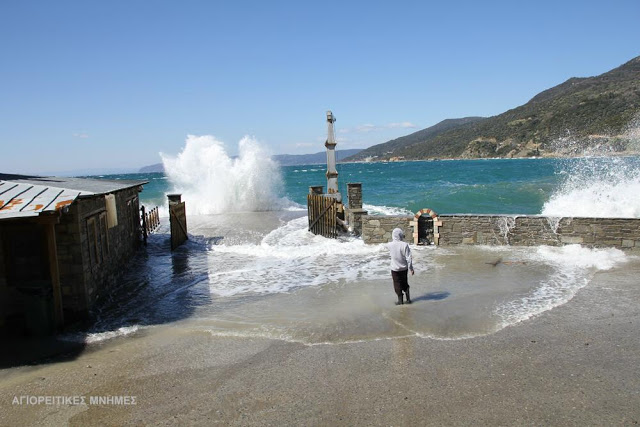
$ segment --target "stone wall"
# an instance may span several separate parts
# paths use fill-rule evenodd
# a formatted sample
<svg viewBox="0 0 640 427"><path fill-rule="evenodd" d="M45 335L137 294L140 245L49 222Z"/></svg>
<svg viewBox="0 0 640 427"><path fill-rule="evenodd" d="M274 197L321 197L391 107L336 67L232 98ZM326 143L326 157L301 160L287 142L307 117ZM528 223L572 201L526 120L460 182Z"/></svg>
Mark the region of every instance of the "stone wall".
<svg viewBox="0 0 640 427"><path fill-rule="evenodd" d="M401 228L404 232L405 236L405 241L409 241L413 233L413 227L410 225L414 218L413 216L391 216L365 215L360 218L362 218L362 237L364 242L370 244L375 244L388 242L392 240L392 232L394 228Z"/></svg>
<svg viewBox="0 0 640 427"><path fill-rule="evenodd" d="M60 223L55 226L56 234L56 241L60 281L65 321L73 320L75 313L85 313L88 309L88 302L86 298L85 283L83 271L82 243L86 244L86 237L82 239L78 209L78 203L73 203L68 208L67 212L61 215Z"/></svg>
<svg viewBox="0 0 640 427"><path fill-rule="evenodd" d="M440 245L473 244L526 246L548 245L557 246L568 244L579 244L589 247L614 247L622 249L640 248L640 219L608 218L556 218L540 216L456 215L440 215L442 225L439 230L440 234Z"/></svg>
<svg viewBox="0 0 640 427"><path fill-rule="evenodd" d="M5 324L5 317L8 313L10 309L10 303L12 299L11 291L8 287L5 268L4 255L3 251L5 246L3 245L0 237L0 332L2 332L4 328ZM0 236L1 236L2 231L0 227Z"/></svg>
<svg viewBox="0 0 640 427"><path fill-rule="evenodd" d="M68 212L62 215L61 222L56 227L56 235L65 320L85 317L100 294L109 292L115 284L123 269L140 243L138 187L113 192L116 200L117 224L109 229L107 222L107 215L104 195L79 198L69 208Z"/></svg>
<svg viewBox="0 0 640 427"><path fill-rule="evenodd" d="M628 250L640 250L640 219L610 218L555 218L540 216L476 215L438 215L442 224L439 228L439 244L443 246L452 245L504 245L523 246L579 244L589 247L613 247ZM367 243L381 243L391 240L391 229L405 223L405 235L412 236L413 230L409 223L413 217L399 216L368 216L363 217L363 240ZM404 240L411 242L409 237Z"/></svg>
<svg viewBox="0 0 640 427"><path fill-rule="evenodd" d="M4 255L3 250L4 252L4 246L1 241L0 244L0 289L7 286L6 272L5 270ZM1 234L1 229L0 232Z"/></svg>

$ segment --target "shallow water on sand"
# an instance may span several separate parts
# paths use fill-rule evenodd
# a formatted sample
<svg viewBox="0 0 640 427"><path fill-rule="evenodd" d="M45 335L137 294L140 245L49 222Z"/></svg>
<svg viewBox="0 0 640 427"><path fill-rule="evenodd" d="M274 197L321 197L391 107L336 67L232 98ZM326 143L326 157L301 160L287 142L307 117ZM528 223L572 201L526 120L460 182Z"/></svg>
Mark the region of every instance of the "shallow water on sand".
<svg viewBox="0 0 640 427"><path fill-rule="evenodd" d="M190 240L172 254L169 248L167 224L163 222L159 231L150 237L149 246L133 260L134 267L123 278L120 286L99 302L95 322L88 332L68 334L68 338L96 342L118 336L134 334L142 329L167 324L190 331L204 331L216 336L258 337L296 342L308 345L335 344L413 336L437 339L460 339L489 334L567 302L599 271L618 268L638 259L614 249L588 249L577 246L517 248L511 247L413 247L415 276L409 276L413 305L396 306L390 277L388 253L384 245L365 245L360 239L345 237L335 240L314 236L306 231L307 219L302 211L282 211L198 216L188 217Z"/></svg>

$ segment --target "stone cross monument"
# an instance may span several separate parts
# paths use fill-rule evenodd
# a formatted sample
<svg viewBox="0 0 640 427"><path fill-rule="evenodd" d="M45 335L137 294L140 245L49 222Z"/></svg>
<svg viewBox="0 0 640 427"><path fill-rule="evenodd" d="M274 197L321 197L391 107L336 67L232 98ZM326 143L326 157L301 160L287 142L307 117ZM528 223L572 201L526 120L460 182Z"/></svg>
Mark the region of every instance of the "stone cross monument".
<svg viewBox="0 0 640 427"><path fill-rule="evenodd" d="M336 120L331 111L327 111L328 137L325 146L327 150L327 170L326 174L327 178L327 191L328 195L335 197L338 202L341 202L341 195L338 189L338 173L336 167L336 158L335 147L337 144L335 140L334 123Z"/></svg>

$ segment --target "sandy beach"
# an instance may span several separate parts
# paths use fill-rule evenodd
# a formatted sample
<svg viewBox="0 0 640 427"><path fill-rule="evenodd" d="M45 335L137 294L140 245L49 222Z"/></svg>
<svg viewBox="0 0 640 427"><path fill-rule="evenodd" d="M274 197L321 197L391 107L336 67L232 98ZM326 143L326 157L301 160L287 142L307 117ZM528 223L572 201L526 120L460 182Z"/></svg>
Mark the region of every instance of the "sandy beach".
<svg viewBox="0 0 640 427"><path fill-rule="evenodd" d="M259 425L541 425L633 425L640 422L640 337L638 333L640 288L633 283L640 270L637 260L624 268L601 272L567 304L489 335L469 339L443 340L413 337L383 339L351 343L307 345L271 339L215 336L210 333L165 325L89 347L73 360L10 368L0 372L1 425L104 425L143 424L166 425L184 424ZM88 404L28 404L26 396L83 396ZM90 404L89 398L112 396L134 397L135 404ZM397 310L410 310L439 301L420 301L412 306L397 307Z"/></svg>

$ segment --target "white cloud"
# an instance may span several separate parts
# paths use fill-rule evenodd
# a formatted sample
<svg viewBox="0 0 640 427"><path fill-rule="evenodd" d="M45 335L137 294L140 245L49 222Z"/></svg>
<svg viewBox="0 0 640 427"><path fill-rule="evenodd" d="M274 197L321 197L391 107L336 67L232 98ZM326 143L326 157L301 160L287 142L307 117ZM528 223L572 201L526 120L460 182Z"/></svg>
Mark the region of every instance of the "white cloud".
<svg viewBox="0 0 640 427"><path fill-rule="evenodd" d="M74 132L73 137L84 139L89 138L89 135L86 133L75 133Z"/></svg>
<svg viewBox="0 0 640 427"><path fill-rule="evenodd" d="M381 127L371 124L364 124L362 125L356 126L355 131L358 132L370 132L375 130L379 130Z"/></svg>
<svg viewBox="0 0 640 427"><path fill-rule="evenodd" d="M405 121L405 122L394 123L390 123L385 127L393 129L398 128L416 128L418 127L414 124L410 122Z"/></svg>
<svg viewBox="0 0 640 427"><path fill-rule="evenodd" d="M316 144L308 143L296 143L295 146L297 148L305 148L314 146Z"/></svg>

